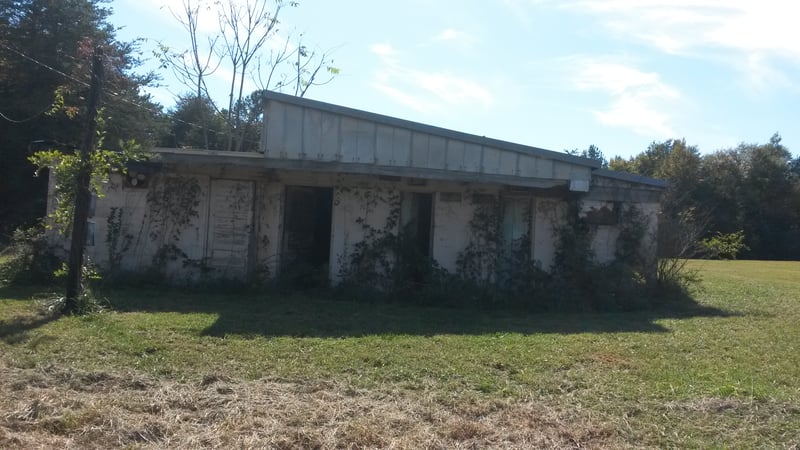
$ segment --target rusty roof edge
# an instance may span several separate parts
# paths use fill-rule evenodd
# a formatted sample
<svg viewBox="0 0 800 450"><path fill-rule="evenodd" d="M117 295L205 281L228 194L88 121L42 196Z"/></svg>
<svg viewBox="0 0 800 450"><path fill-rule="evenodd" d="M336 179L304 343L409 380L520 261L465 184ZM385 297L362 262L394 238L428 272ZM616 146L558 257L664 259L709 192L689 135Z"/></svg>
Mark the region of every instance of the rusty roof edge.
<svg viewBox="0 0 800 450"><path fill-rule="evenodd" d="M459 140L476 144L553 160L594 168L600 168L599 161L559 152L467 133L389 116L305 98L298 97L272 91L265 91L262 97L266 100L273 100L351 117L388 125Z"/></svg>

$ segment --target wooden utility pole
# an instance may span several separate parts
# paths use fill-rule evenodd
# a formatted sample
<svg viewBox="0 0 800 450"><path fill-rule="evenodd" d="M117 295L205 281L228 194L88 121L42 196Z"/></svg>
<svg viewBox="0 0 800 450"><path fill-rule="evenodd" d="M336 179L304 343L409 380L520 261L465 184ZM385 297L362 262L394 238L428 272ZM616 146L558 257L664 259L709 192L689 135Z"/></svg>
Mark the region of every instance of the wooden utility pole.
<svg viewBox="0 0 800 450"><path fill-rule="evenodd" d="M63 314L71 314L77 311L79 297L82 293L82 270L87 233L87 222L91 197L90 189L91 169L91 156L94 151L95 139L97 131L97 113L101 100L102 85L104 76L102 48L96 47L93 54L90 90L87 106L87 113L84 138L80 150L80 164L76 182L76 193L73 218L65 301L63 309Z"/></svg>

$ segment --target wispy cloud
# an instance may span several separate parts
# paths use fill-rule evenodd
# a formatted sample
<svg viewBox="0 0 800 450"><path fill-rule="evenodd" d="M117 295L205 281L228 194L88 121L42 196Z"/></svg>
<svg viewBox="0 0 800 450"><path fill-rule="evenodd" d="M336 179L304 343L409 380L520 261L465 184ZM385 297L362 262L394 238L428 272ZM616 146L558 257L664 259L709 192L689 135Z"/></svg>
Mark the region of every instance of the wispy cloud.
<svg viewBox="0 0 800 450"><path fill-rule="evenodd" d="M384 58L392 57L396 52L394 48L390 45L385 43L377 43L370 46L370 51L375 54Z"/></svg>
<svg viewBox="0 0 800 450"><path fill-rule="evenodd" d="M489 108L493 102L493 95L479 83L464 77L445 71L425 71L413 68L403 60L403 54L389 44L379 43L370 47L371 52L380 58L381 64L374 77L371 86L398 102L417 111L427 113L437 112L454 107L472 107Z"/></svg>
<svg viewBox="0 0 800 450"><path fill-rule="evenodd" d="M198 31L202 34L216 34L219 29L219 18L212 7L214 2L207 0L201 0L192 2L192 6L199 6L199 13L197 19L197 23ZM178 20L182 21L186 21L186 5L184 0L143 0L143 3L150 3L151 5L164 11L167 15L176 19L176 26L179 26Z"/></svg>
<svg viewBox="0 0 800 450"><path fill-rule="evenodd" d="M609 99L607 107L591 111L602 124L628 128L639 134L650 136L668 137L676 135L670 123L670 116L664 112L663 104L679 99L681 95L678 90L663 82L656 73L642 71L636 68L618 62L601 60L590 58L569 58L569 64L577 75L571 79L574 89L606 93Z"/></svg>
<svg viewBox="0 0 800 450"><path fill-rule="evenodd" d="M800 27L796 26L800 14L800 3L781 0L635 0L577 0L561 6L578 12L596 15L607 28L623 39L634 39L652 46L665 53L722 60L741 72L752 87L758 90L790 85L794 82L783 71L785 64L800 68Z"/></svg>
<svg viewBox="0 0 800 450"><path fill-rule="evenodd" d="M461 30L457 30L452 28L447 28L440 31L434 38L435 41L449 42L468 45L477 42L477 38L471 34Z"/></svg>

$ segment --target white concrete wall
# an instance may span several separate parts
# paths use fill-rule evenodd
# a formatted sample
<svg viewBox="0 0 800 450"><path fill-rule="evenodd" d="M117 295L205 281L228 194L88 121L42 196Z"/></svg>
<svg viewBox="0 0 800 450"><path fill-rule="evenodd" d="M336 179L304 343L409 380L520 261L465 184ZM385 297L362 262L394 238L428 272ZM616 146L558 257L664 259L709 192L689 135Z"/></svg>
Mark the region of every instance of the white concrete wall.
<svg viewBox="0 0 800 450"><path fill-rule="evenodd" d="M107 192L106 196L98 201L98 210L95 218L98 224L98 239L94 250L96 260L107 262L109 250L105 240L108 220L111 206L122 207L122 222L120 232L120 250L130 235L130 241L121 262L121 269L126 270L141 270L151 266L156 253L165 245L173 244L186 255L186 259L201 261L205 256L207 238L209 209L208 200L210 177L200 174L191 174L181 175L180 181L193 180L199 188L195 207L196 215L192 216L187 223L181 225L165 223L163 219L148 201L148 192L154 189L159 189L172 175L163 173L150 177L147 188L134 188L123 184L121 177L117 176L119 181L114 183L117 189ZM178 279L197 276L184 269L183 258L166 262L166 276ZM176 241L171 238L175 235L179 236Z"/></svg>
<svg viewBox="0 0 800 450"><path fill-rule="evenodd" d="M383 229L393 206L388 201L398 201L402 192L428 192L433 195L432 228L432 257L447 270L455 271L458 256L471 240L470 222L474 212L471 195L477 192L497 196L497 187L477 188L454 183L440 182L422 186L410 185L403 181L387 182L364 176L335 176L328 174L281 172L278 179L257 179L255 185L254 215L252 221L255 270L266 268L271 276L279 272L283 235L284 194L286 186L326 186L334 189L334 203L332 215L330 275L332 280L336 280L354 245L364 239L365 231L359 220L376 229ZM107 187L106 196L98 201L95 215L91 219L95 224L95 245L88 248L89 257L101 267L108 267L107 225L112 206L122 209L122 221L119 248L128 245L120 267L125 270L141 270L150 266L158 249L169 242L164 233L171 234L171 229L165 230L149 219L152 214L147 201L148 190L155 188L167 175L160 174L149 180L148 188L132 188L124 185L121 176L115 175ZM189 259L199 261L209 257L209 219L211 215L209 196L210 184L216 179L204 173L184 174L194 178L200 187L197 209L198 215L179 230L180 239L174 243ZM543 201L533 215L533 256L542 262L542 267L548 268L552 259L552 224L557 201ZM176 279L191 279L199 276L183 266L183 259L168 263L167 274ZM225 179L244 179L245 175L228 170ZM442 193L451 194L446 201L442 201ZM124 236L131 236L127 245ZM151 238L151 233L157 233L156 239Z"/></svg>
<svg viewBox="0 0 800 450"><path fill-rule="evenodd" d="M619 229L617 225L603 224L598 224L594 226L594 234L592 242L592 249L594 253L595 261L601 264L607 264L614 260L616 249L616 244L619 233ZM614 202L593 200L585 200L581 202L581 209L579 213L580 217L586 217L589 212L596 211L608 211L615 212L615 207Z"/></svg>
<svg viewBox="0 0 800 450"><path fill-rule="evenodd" d="M498 196L499 186L441 181L411 182L407 179L292 171L257 172L241 169L183 168L181 176L194 178L200 188L196 209L198 214L180 228L178 241L172 242L191 260L199 262L209 257L209 218L211 214L209 196L212 180L241 180L254 187L251 248L244 257L250 258L252 269L267 268L270 275L274 275L280 270L286 186L312 186L333 188L333 199L329 274L332 280L336 280L354 245L363 240L365 231L359 220L376 229L384 229L388 216L403 192L425 192L433 194L432 229L432 257L446 270L455 271L459 253L469 244L472 234L470 223L474 214L473 193L481 193ZM92 220L95 224L95 245L88 247L87 255L102 268L108 265L109 250L106 241L109 216L113 207L121 208L122 220L119 247L128 246L120 267L125 270L141 270L150 267L159 248L170 243L167 235L173 231L160 228L147 201L148 191L155 188L173 173L168 171L152 175L147 188L135 188L125 185L120 175L114 175L106 187L106 196L98 200ZM553 265L556 241L556 228L564 219L567 204L558 197L537 196L533 192L529 194L515 193L514 201L523 204L530 202L530 218L514 217L514 233L521 234L517 222L530 221L531 256L546 271ZM618 230L615 225L599 225L592 244L598 262L611 262L615 253ZM643 254L651 255L654 265L659 203L631 203L644 213L648 221L648 233L642 248ZM199 271L185 268L183 259L168 263L167 274L177 280L196 279ZM588 200L582 203L584 211L614 206L609 200Z"/></svg>
<svg viewBox="0 0 800 450"><path fill-rule="evenodd" d="M648 265L654 265L656 261L658 214L660 210L660 204L652 202L627 202L618 204L615 208L637 208L642 214L645 224L646 231L641 246L641 253L648 261ZM600 224L594 226L595 232L593 237L592 246L596 261L602 264L611 263L615 258L620 231L618 223L614 225ZM615 207L614 201L587 200L581 203L580 215L584 217L592 211L598 211L604 209L613 211Z"/></svg>
<svg viewBox="0 0 800 450"><path fill-rule="evenodd" d="M370 186L355 184L346 180L340 180L340 184L334 188L331 234L331 257L329 265L330 279L336 281L340 279L339 275L346 265L352 252L353 245L364 240L370 228L377 230L387 230L387 219L393 207L399 206L391 204L393 199L399 200L399 191L394 187L377 182ZM396 223L389 231L397 233L398 227Z"/></svg>
<svg viewBox="0 0 800 450"><path fill-rule="evenodd" d="M615 256L617 239L619 235L619 230L616 226L608 225L598 225L595 232L592 243L592 249L594 253L596 261L602 264L607 264L613 261Z"/></svg>

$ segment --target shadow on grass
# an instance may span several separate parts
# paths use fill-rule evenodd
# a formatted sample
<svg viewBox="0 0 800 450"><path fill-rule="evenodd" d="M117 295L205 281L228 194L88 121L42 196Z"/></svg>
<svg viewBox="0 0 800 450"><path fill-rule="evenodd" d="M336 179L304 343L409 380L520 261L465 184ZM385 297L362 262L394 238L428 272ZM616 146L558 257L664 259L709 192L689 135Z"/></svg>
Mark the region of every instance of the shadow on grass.
<svg viewBox="0 0 800 450"><path fill-rule="evenodd" d="M29 332L58 319L57 315L21 315L11 319L5 320L0 320L0 340L8 344L18 344L29 340L30 336Z"/></svg>
<svg viewBox="0 0 800 450"><path fill-rule="evenodd" d="M381 334L429 335L452 334L520 333L525 334L547 333L566 334L580 333L647 332L657 333L670 331L656 322L662 319L686 319L696 317L728 317L736 314L719 309L700 305L690 298L675 299L656 309L644 311L605 313L532 313L513 311L486 311L475 308L435 307L380 302L358 302L328 299L305 294L213 293L158 289L160 290L119 290L103 293L116 311L156 311L186 313L208 313L217 315L217 320L203 331L203 335L218 336L232 335L258 337L352 337Z"/></svg>
<svg viewBox="0 0 800 450"><path fill-rule="evenodd" d="M30 339L29 332L58 319L60 317L56 314L50 314L32 309L30 309L10 317L0 319L0 340L8 344L15 344L24 342ZM0 287L0 303L5 299L29 299L42 291L40 286L18 286L13 287Z"/></svg>

